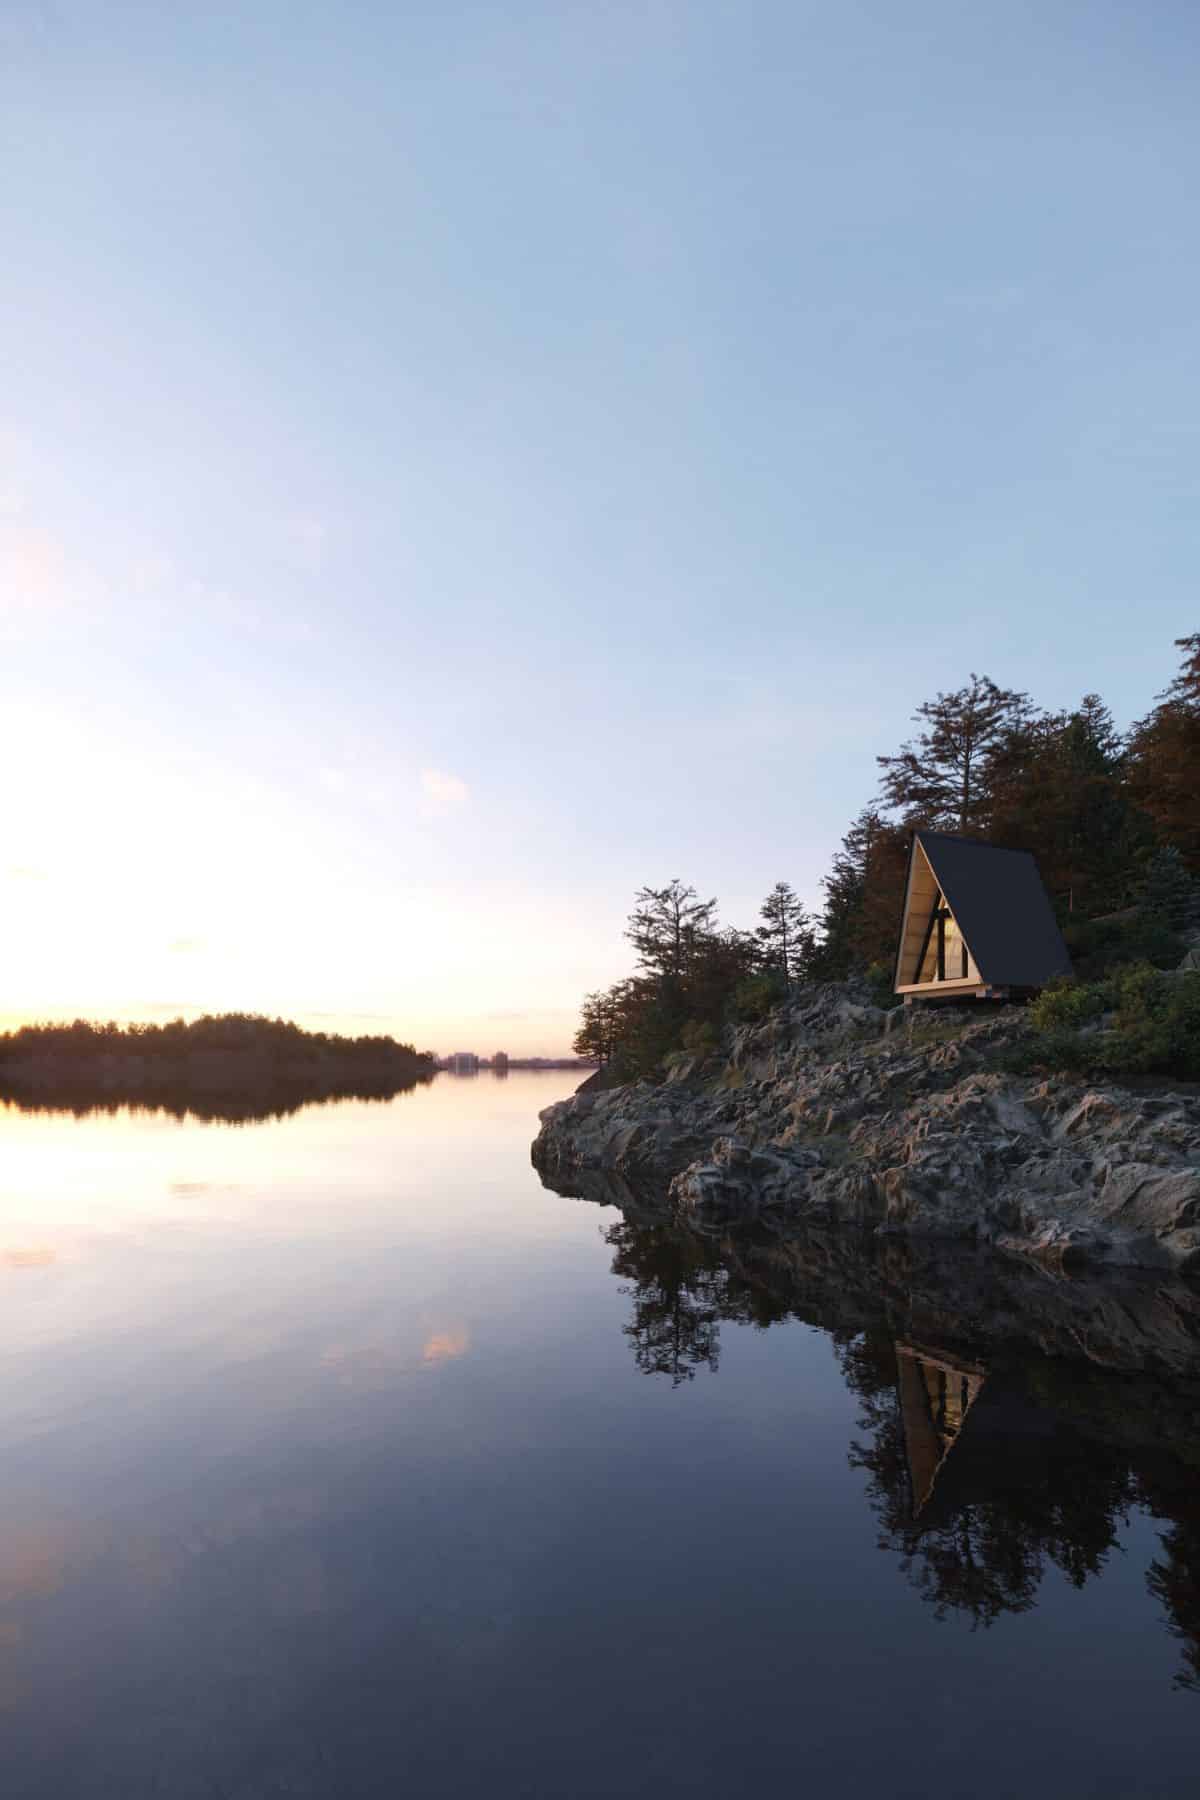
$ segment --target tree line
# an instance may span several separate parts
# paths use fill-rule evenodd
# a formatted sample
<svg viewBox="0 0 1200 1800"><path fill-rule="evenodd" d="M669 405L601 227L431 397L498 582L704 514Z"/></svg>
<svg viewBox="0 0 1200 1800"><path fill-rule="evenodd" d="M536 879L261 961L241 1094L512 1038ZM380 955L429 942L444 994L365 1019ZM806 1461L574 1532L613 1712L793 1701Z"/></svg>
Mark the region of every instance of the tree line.
<svg viewBox="0 0 1200 1800"><path fill-rule="evenodd" d="M434 1070L435 1058L387 1035L350 1036L305 1030L291 1021L237 1012L203 1016L189 1022L180 1017L162 1024L77 1021L69 1023L35 1023L0 1035L0 1075L5 1065L49 1058L64 1065L93 1063L100 1058L107 1060L147 1059L181 1063L201 1053L240 1053L268 1063L297 1065L336 1062L339 1066L383 1068L416 1076Z"/></svg>
<svg viewBox="0 0 1200 1800"><path fill-rule="evenodd" d="M655 1077L673 1052L704 1052L729 1020L759 1018L798 981L837 979L862 971L889 994L911 833L918 828L946 831L1033 852L1077 963L1084 972L1103 972L1116 954L1165 959L1177 943L1171 931L1196 916L1200 893L1200 641L1200 633L1176 640L1182 666L1144 718L1122 735L1101 696L1090 692L1072 709L1054 712L1037 707L1029 695L972 672L965 686L922 703L914 715L915 734L892 754L879 755L879 792L850 824L824 880L822 908L811 916L787 881L778 881L763 901L758 927L750 931L720 925L715 901L678 879L639 891L625 932L636 954L635 974L585 998L575 1050L632 1077ZM1105 924L1137 907L1139 918Z"/></svg>
<svg viewBox="0 0 1200 1800"><path fill-rule="evenodd" d="M626 931L637 957L637 973L607 989L586 995L574 1044L576 1054L617 1066L624 1075L653 1077L674 1050L702 1053L715 1046L721 1025L730 1017L761 1017L811 963L815 948L814 923L788 882L777 882L761 906L761 923L753 932L719 925L716 898L701 900L696 889L675 878L664 887L639 889Z"/></svg>
<svg viewBox="0 0 1200 1800"><path fill-rule="evenodd" d="M916 711L917 734L894 754L877 757L881 776L879 795L853 820L833 860L820 922L820 972L834 976L892 958L911 831L924 826L1033 852L1062 923L1094 919L1149 899L1175 921L1192 903L1200 862L1200 633L1176 641L1183 666L1148 714L1122 736L1101 696L1087 693L1075 709L1051 713L1036 707L1026 693L1001 688L987 677L972 674L966 686L926 702Z"/></svg>

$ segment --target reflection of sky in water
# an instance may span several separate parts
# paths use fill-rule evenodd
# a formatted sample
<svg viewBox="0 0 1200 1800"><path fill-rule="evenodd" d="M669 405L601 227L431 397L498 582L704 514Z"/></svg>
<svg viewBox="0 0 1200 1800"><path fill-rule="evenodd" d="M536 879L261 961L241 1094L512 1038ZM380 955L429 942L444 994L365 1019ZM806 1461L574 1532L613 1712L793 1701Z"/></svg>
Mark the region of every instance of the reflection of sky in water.
<svg viewBox="0 0 1200 1800"><path fill-rule="evenodd" d="M0 1113L0 1445L0 1706L8 1796L341 1794L508 1795L722 1794L802 1779L814 1792L920 1794L970 1765L972 1792L1011 1795L1036 1758L1034 1793L1135 1794L1140 1771L1129 1720L1167 1771L1190 1752L1198 1702L1170 1690L1177 1657L1144 1584L1155 1531L1135 1515L1102 1576L1077 1591L1051 1569L1032 1612L972 1635L955 1619L941 1625L877 1549L862 1473L847 1462L859 1412L823 1334L793 1322L763 1331L722 1321L720 1372L679 1386L638 1375L624 1334L631 1308L600 1232L616 1215L543 1192L526 1161L536 1114L568 1080L515 1074L506 1084L441 1082L391 1103L315 1107L285 1121L233 1128L128 1116L84 1120ZM1119 1709L1096 1699L1120 1684Z"/></svg>

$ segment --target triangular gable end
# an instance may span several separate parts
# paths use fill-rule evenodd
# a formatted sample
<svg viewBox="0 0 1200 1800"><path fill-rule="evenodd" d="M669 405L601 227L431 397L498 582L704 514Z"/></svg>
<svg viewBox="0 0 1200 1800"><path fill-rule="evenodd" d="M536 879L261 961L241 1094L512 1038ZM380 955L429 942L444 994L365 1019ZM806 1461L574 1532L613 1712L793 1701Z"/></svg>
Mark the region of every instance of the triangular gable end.
<svg viewBox="0 0 1200 1800"><path fill-rule="evenodd" d="M934 1496L936 1485L988 1377L985 1366L896 1340L894 1347L897 1361L898 1391L910 1482L913 1522L919 1525Z"/></svg>
<svg viewBox="0 0 1200 1800"><path fill-rule="evenodd" d="M914 836L910 857L903 918L894 984L897 992L916 987L934 992L968 984L975 987L984 981L966 937L947 900L918 835Z"/></svg>

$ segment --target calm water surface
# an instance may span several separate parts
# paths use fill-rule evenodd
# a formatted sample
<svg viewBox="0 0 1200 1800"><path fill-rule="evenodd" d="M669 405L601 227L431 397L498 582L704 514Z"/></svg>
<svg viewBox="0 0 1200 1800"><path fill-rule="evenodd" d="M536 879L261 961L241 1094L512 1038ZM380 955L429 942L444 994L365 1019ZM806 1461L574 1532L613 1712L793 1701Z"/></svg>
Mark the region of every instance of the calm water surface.
<svg viewBox="0 0 1200 1800"><path fill-rule="evenodd" d="M1200 1709L1192 1622L1200 1609L1200 1525L1186 1437L1161 1464L1101 1446L1008 1384L990 1417L1017 1423L1018 1456L986 1456L987 1374L967 1358L812 1327L660 1231L543 1190L527 1159L538 1109L569 1090L570 1077L440 1079L388 1104L347 1102L236 1126L141 1113L81 1118L0 1108L0 1726L5 1800L107 1796L725 1796L746 1793L1124 1796L1192 1794L1200 1777Z"/></svg>

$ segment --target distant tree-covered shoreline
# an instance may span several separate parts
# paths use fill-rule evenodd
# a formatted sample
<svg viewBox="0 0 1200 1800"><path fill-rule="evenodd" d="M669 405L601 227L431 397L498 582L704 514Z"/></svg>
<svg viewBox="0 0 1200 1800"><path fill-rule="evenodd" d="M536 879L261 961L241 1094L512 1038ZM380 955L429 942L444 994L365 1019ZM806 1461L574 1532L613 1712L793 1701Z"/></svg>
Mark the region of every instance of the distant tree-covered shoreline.
<svg viewBox="0 0 1200 1800"><path fill-rule="evenodd" d="M103 1022L34 1023L0 1034L0 1092L145 1092L197 1090L230 1093L280 1089L324 1095L386 1093L431 1077L437 1065L433 1055L386 1035L349 1036L304 1030L293 1022L245 1013L228 1013L160 1024Z"/></svg>

